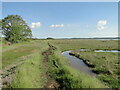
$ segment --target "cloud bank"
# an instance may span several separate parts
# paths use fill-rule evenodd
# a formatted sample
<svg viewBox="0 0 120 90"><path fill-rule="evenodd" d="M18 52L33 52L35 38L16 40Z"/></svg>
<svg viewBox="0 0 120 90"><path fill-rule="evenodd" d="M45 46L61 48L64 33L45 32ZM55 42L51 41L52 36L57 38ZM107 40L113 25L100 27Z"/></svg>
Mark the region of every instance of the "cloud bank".
<svg viewBox="0 0 120 90"><path fill-rule="evenodd" d="M64 27L64 24L53 24L49 26L52 28L60 28Z"/></svg>
<svg viewBox="0 0 120 90"><path fill-rule="evenodd" d="M106 24L107 24L107 21L105 20L99 20L97 24L98 31L99 30L103 30L104 29Z"/></svg>
<svg viewBox="0 0 120 90"><path fill-rule="evenodd" d="M30 26L32 29L38 28L41 27L42 24L39 22L32 22Z"/></svg>

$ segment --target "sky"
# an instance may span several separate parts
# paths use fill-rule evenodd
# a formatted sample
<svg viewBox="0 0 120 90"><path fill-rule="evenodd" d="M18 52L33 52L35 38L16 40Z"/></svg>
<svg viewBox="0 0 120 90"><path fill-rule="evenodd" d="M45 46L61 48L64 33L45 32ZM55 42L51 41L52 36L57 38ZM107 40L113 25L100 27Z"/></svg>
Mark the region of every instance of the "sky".
<svg viewBox="0 0 120 90"><path fill-rule="evenodd" d="M118 36L118 2L3 2L2 5L2 19L12 14L15 15L19 15L27 22L30 27L32 31L33 37L40 38L45 38L49 37L56 38L83 38L102 37L113 37Z"/></svg>
<svg viewBox="0 0 120 90"><path fill-rule="evenodd" d="M119 0L0 0L3 2L119 2Z"/></svg>

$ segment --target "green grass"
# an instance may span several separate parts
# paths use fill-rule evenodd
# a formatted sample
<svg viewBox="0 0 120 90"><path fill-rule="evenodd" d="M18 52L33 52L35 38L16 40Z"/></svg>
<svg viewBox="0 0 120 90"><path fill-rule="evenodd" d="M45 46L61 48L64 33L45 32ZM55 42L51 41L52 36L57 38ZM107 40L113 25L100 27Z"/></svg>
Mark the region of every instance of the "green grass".
<svg viewBox="0 0 120 90"><path fill-rule="evenodd" d="M117 88L118 88L119 84L118 86L118 75L119 77L118 72L119 74L118 69L119 66L118 61L118 53L102 52L83 52L75 51L71 53L73 54L79 58L83 59L83 61L85 61L88 65L90 64L94 65L93 71L97 73L98 73L98 78L103 81L106 82L107 82L107 83L110 87Z"/></svg>
<svg viewBox="0 0 120 90"><path fill-rule="evenodd" d="M0 71L2 68L2 42L0 40Z"/></svg>
<svg viewBox="0 0 120 90"><path fill-rule="evenodd" d="M33 41L35 42L31 42L23 43L15 44L9 47L8 45L6 48L3 48L2 57L2 63L3 65L2 66L3 68L9 66L9 65L14 63L18 61L17 59L23 56L24 56L40 51L38 50L44 46L41 45L45 43L41 42Z"/></svg>
<svg viewBox="0 0 120 90"><path fill-rule="evenodd" d="M17 69L16 74L11 84L11 87L14 88L43 88L44 84L45 85L47 81L47 79L45 75L46 70L44 64L43 66L42 61L43 57L39 54L41 53L35 53L32 57L31 59L27 59L24 63L25 64L20 65Z"/></svg>
<svg viewBox="0 0 120 90"><path fill-rule="evenodd" d="M80 39L76 40L74 39L71 39L67 40L45 40L48 41L55 45L56 46L58 46L61 50L62 51L68 50L83 49L90 49L94 50L95 49L110 50L115 50L113 49L118 50L119 49L118 46L118 41L116 40L84 40Z"/></svg>
<svg viewBox="0 0 120 90"><path fill-rule="evenodd" d="M10 46L5 46L3 49L3 53L2 51L3 55L2 54L3 67L2 65L3 69L6 70L6 69L3 68L5 68L6 68L10 66L19 64L21 61L22 59L22 64L18 66L17 65L15 76L12 81L10 86L13 88L43 88L43 87L46 83L47 82L46 73L47 68L43 65L45 65L43 62L43 57L41 53L47 49L48 47L47 43L45 41L41 41L36 40L29 42L25 42L14 44ZM31 57L28 57L29 56Z"/></svg>
<svg viewBox="0 0 120 90"><path fill-rule="evenodd" d="M47 70L47 66L46 68L44 62L43 64L43 59L44 57L42 56L42 52L46 50L48 47L46 43L43 43L39 45L43 46L41 45L44 44L44 47L40 47L39 52L34 53L32 56L32 58L29 58L25 60L24 64L20 65L16 70L15 78L13 80L11 84L11 87L14 88L43 88L43 87L47 82L46 74Z"/></svg>
<svg viewBox="0 0 120 90"><path fill-rule="evenodd" d="M96 63L96 68L93 69L97 71L99 68L102 72L103 71L110 69L113 73L110 77L105 76L103 73L98 75L100 76L97 78L91 77L70 67L69 62L66 58L61 55L61 52L67 50L76 50L85 48L86 49L90 49L92 50L97 49L112 50L117 49L118 51L118 41L108 40L75 40L72 39L68 40L33 40L10 45L11 46L5 45L6 42L3 43L2 52L2 58L3 68L5 68L13 64L18 63L20 62L20 58L29 55L31 55L31 58L24 58L23 63L24 64L22 64L16 68L16 72L15 77L12 82L11 85L11 87L16 88L41 88L46 84L47 80L45 73L48 72L49 72L52 78L60 83L61 83L62 87L69 88L103 88L107 87L104 83L97 79L105 78L103 79L107 81L111 80L110 84L113 83L115 84L116 83L116 79L112 82L113 77L117 78L116 77L117 59L117 55L113 53L100 53L95 54L91 52L91 54L86 52L83 56L86 56L83 58L87 58L91 59L91 64L92 63ZM49 56L48 61L50 62L42 63L43 57L41 53L48 49L48 42L54 46L57 47L57 50L52 50L53 54ZM108 67L103 70L100 67L103 65L105 65ZM93 58L95 60L96 58L96 61L93 61L92 62ZM101 57L106 59L102 59L101 61ZM98 59L99 62L97 62Z"/></svg>

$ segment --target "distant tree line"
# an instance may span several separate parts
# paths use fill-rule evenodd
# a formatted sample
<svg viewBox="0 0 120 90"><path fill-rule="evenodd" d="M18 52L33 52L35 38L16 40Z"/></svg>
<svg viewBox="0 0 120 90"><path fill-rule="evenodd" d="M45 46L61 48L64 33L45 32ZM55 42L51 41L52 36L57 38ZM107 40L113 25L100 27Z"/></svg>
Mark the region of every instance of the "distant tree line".
<svg viewBox="0 0 120 90"><path fill-rule="evenodd" d="M47 37L49 38L45 38L48 39L53 39L55 38Z"/></svg>
<svg viewBox="0 0 120 90"><path fill-rule="evenodd" d="M27 39L32 37L32 32L30 28L27 24L25 20L23 20L21 16L17 15L9 15L0 21L0 25L2 30L2 34L3 34L5 39L10 42L13 43L18 43L18 42L27 40Z"/></svg>

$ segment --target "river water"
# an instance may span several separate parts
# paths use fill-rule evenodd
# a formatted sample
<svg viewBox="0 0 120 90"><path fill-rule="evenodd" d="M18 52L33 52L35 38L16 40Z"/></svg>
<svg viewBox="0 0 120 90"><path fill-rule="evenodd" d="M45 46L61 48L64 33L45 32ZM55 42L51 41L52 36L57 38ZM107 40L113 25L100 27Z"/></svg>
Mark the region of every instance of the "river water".
<svg viewBox="0 0 120 90"><path fill-rule="evenodd" d="M109 52L120 53L120 51L116 50L96 50L93 52Z"/></svg>
<svg viewBox="0 0 120 90"><path fill-rule="evenodd" d="M67 57L70 62L71 67L72 67L78 70L90 75L91 76L96 76L96 74L92 72L92 69L86 65L83 61L83 60L80 59L74 56L69 55L69 52L71 51L66 51L61 54L66 57Z"/></svg>
<svg viewBox="0 0 120 90"><path fill-rule="evenodd" d="M72 51L66 51L61 54L66 57L70 62L71 67L72 67L80 71L82 71L82 72L87 74L91 76L96 76L96 75L93 71L92 73L92 68L89 67L83 62L84 61L74 56L69 55L69 53ZM109 51L111 50L96 50L93 52L109 52L120 53L120 51L114 50ZM78 50L81 51L86 51L86 49L80 49L82 50ZM88 49L88 51L89 51L89 50Z"/></svg>

